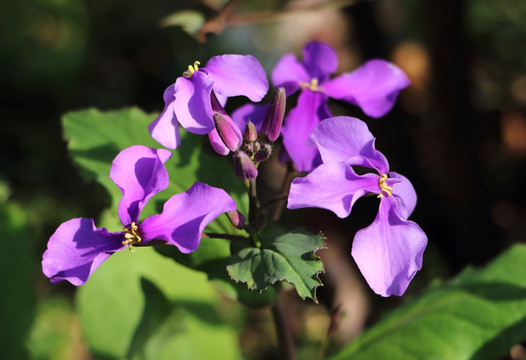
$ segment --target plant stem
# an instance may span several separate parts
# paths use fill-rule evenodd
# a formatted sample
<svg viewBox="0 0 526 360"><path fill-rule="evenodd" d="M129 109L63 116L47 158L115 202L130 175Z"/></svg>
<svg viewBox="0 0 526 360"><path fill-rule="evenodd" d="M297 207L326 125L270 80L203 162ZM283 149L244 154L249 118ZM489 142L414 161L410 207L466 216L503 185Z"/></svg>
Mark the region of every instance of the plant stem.
<svg viewBox="0 0 526 360"><path fill-rule="evenodd" d="M296 360L296 352L295 354L293 335L291 329L287 320L287 313L280 295L278 292L278 297L276 303L272 307L272 313L276 329L276 334L281 355L281 359L286 360Z"/></svg>
<svg viewBox="0 0 526 360"><path fill-rule="evenodd" d="M202 238L206 238L225 239L235 241L247 242L247 238L243 236L239 235L224 234L220 233L204 232L201 235Z"/></svg>
<svg viewBox="0 0 526 360"><path fill-rule="evenodd" d="M295 176L295 172L290 162L287 166L287 170L283 181L282 187L278 196L278 197L283 196L283 195L288 193L290 186L291 183ZM277 203L271 218L274 221L278 221L281 215L284 203L284 199L282 199Z"/></svg>
<svg viewBox="0 0 526 360"><path fill-rule="evenodd" d="M258 208L258 203L256 185L256 179L252 180L249 180L248 192L249 198L249 212L248 216L249 226L249 230L250 236L253 242L255 247L261 247L261 243L259 239L258 231L259 231L257 224L257 218L259 209Z"/></svg>
<svg viewBox="0 0 526 360"><path fill-rule="evenodd" d="M289 194L290 193L286 193L278 195L277 196L269 200L260 206L261 209L263 209L277 202L281 201L286 200Z"/></svg>

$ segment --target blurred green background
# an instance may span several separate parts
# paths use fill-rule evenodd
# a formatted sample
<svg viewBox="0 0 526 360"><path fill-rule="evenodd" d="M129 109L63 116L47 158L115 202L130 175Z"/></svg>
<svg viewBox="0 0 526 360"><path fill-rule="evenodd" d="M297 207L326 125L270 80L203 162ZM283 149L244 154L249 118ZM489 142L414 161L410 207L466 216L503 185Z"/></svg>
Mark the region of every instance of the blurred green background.
<svg viewBox="0 0 526 360"><path fill-rule="evenodd" d="M392 169L412 179L420 199L412 218L428 233L430 244L424 258L424 268L409 291L409 295L438 276L446 277L456 273L469 264L483 264L513 243L526 241L526 22L526 2L514 0L430 0L425 2L385 0L357 2L321 1L239 1L222 32L207 35L204 43L186 31L215 16L225 1L201 1L3 0L0 5L0 155L0 220L3 246L0 256L0 346L3 359L89 359L94 357L86 345L73 300L75 289L68 284L51 285L41 272L40 261L48 239L60 223L75 216L96 217L110 202L99 184L83 182L67 153L59 118L68 111L91 107L107 110L136 105L147 112L158 112L163 108L162 93L195 59L205 63L211 56L227 53L254 54L270 75L273 65L286 52L299 54L306 41L317 40L331 44L340 56L340 72L350 71L368 58L383 57L393 61L409 75L413 86L403 91L394 110L382 119L368 119L357 108L334 103L333 113L356 116L366 120L377 139L377 147L388 157ZM340 224L334 216L321 211L302 211L297 215L283 214L287 220L294 216L315 231L323 229L346 256L344 260L326 255L331 262L343 261L351 273L357 273L349 251L354 231L367 225L374 218L374 203L365 199L361 210ZM264 359L276 355L271 342L254 340L273 332L265 310L254 310L232 322L240 334L242 353L249 358ZM360 312L344 340L351 339L362 327L376 319L380 310L397 305L401 299L378 300L363 285L363 279L354 280L358 284L350 289L365 299L353 309ZM305 330L296 332L306 350L324 336L310 321L327 324L327 311L294 303ZM332 307L346 277L333 276L327 268L330 279L319 295L328 309ZM276 192L276 171L268 165L268 176L261 178L262 186Z"/></svg>

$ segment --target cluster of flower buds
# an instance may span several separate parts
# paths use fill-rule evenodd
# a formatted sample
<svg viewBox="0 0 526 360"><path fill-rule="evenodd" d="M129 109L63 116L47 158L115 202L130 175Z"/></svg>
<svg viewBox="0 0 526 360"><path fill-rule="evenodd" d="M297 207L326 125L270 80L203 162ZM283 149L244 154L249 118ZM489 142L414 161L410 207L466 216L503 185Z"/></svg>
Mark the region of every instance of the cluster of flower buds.
<svg viewBox="0 0 526 360"><path fill-rule="evenodd" d="M253 180L258 176L257 165L261 162L266 161L270 156L272 152L272 143L277 140L281 131L286 105L286 96L284 87L280 87L276 91L272 100L267 109L266 114L263 120L259 134L258 133L255 124L250 121L246 124L244 131L243 141L240 147L238 147L234 153L234 169L237 176L244 181ZM235 135L227 125L221 124L223 128L217 127L218 131L223 140L223 134L228 134L231 138L233 144ZM216 122L216 126L220 123Z"/></svg>

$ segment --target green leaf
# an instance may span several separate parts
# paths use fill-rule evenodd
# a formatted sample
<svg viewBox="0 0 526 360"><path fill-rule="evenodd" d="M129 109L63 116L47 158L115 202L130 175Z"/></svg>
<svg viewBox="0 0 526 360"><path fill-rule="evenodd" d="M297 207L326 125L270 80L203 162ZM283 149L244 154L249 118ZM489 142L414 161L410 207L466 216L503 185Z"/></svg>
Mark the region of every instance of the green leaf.
<svg viewBox="0 0 526 360"><path fill-rule="evenodd" d="M231 246L232 254L227 270L233 280L247 283L249 289L261 291L269 285L279 281L286 281L294 285L298 293L304 299L309 296L317 303L315 289L322 284L318 276L324 270L321 261L315 252L325 247L322 234L310 235L298 230L289 233L273 230L263 231L261 238L262 247L258 248L242 242L233 242Z"/></svg>
<svg viewBox="0 0 526 360"><path fill-rule="evenodd" d="M188 254L181 254L175 247L169 246L156 247L155 250L163 255L171 258L184 265L194 269L206 272L212 282L216 284L231 298L241 302L249 306L258 307L273 304L276 300L277 293L276 289L271 287L261 291L260 293L249 290L246 286L240 283L234 283L231 279L226 269L230 256L230 241L225 239L203 238L199 247L195 252Z"/></svg>
<svg viewBox="0 0 526 360"><path fill-rule="evenodd" d="M435 285L420 297L393 311L386 317L330 359L402 359L406 360L417 359L496 359L508 354L511 346L523 340L526 332L526 245L515 245L486 267L479 270L468 269L454 279L442 285Z"/></svg>
<svg viewBox="0 0 526 360"><path fill-rule="evenodd" d="M208 359L216 357L230 359L240 359L237 335L220 315L226 313L220 309L220 297L206 278L205 274L191 270L157 254L152 248L137 248L135 252L121 251L111 256L90 278L77 292L77 304L86 340L92 351L100 357L123 358L131 354L135 358L176 359ZM202 340L206 338L207 346L202 346Z"/></svg>

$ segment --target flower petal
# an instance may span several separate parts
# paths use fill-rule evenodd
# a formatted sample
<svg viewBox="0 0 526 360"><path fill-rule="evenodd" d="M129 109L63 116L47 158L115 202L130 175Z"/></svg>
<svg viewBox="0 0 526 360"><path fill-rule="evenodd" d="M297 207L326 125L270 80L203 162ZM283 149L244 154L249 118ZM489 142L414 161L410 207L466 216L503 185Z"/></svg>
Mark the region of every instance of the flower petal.
<svg viewBox="0 0 526 360"><path fill-rule="evenodd" d="M324 119L331 116L327 107L327 97L324 93L316 92L306 89L299 95L296 107L291 110L287 116L281 132L283 139L283 143L297 170L301 172L306 171L310 171L322 162L317 149L307 145L307 141L315 127Z"/></svg>
<svg viewBox="0 0 526 360"><path fill-rule="evenodd" d="M381 296L402 295L417 271L421 269L423 253L427 243L427 236L417 224L411 221L405 220L398 214L395 197L391 196L381 198L378 214L370 226L357 232L352 245L352 254L362 274L373 291Z"/></svg>
<svg viewBox="0 0 526 360"><path fill-rule="evenodd" d="M311 77L304 65L304 64L297 60L296 56L292 54L285 54L278 62L274 68L271 75L272 82L276 88L282 86L285 88L287 96L296 92L300 87L300 82L306 83L310 83Z"/></svg>
<svg viewBox="0 0 526 360"><path fill-rule="evenodd" d="M166 148L174 149L178 147L181 143L179 131L179 124L174 112L175 92L174 85L170 85L165 91L163 95L165 106L162 112L156 120L149 125L149 132L154 139Z"/></svg>
<svg viewBox="0 0 526 360"><path fill-rule="evenodd" d="M338 58L333 48L326 44L318 42L309 42L303 49L303 54L305 66L309 72L311 77L312 78L317 78L320 84L326 81L332 73L336 72L338 68Z"/></svg>
<svg viewBox="0 0 526 360"><path fill-rule="evenodd" d="M411 182L404 176L395 172L390 172L389 176L400 181L392 185L393 187L392 195L396 197L398 206L398 210L402 218L407 219L411 214L416 206L417 198L416 192Z"/></svg>
<svg viewBox="0 0 526 360"><path fill-rule="evenodd" d="M375 139L364 122L356 118L343 116L326 119L320 123L312 133L309 142L318 148L323 162L345 162L351 165L358 165L376 169L380 174L388 172L389 166L386 157L374 148Z"/></svg>
<svg viewBox="0 0 526 360"><path fill-rule="evenodd" d="M61 224L49 240L47 248L43 255L42 265L43 273L54 283L65 280L76 286L83 285L94 271L110 256L115 252L126 248L121 243L125 239L122 232L116 233L110 233L104 228L98 229L95 227L93 219L81 218L75 218Z"/></svg>
<svg viewBox="0 0 526 360"><path fill-rule="evenodd" d="M172 156L170 151L162 149L154 149L139 145L135 145L120 152L113 161L110 173L110 177L123 193L123 197L120 201L118 211L120 220L124 226L128 226L133 222L138 222L140 212L151 197L157 193L165 189L168 185L169 180L167 171L163 164Z"/></svg>
<svg viewBox="0 0 526 360"><path fill-rule="evenodd" d="M214 91L224 96L230 97L243 95L256 102L260 101L268 91L268 82L266 74L263 68L256 58L250 55L231 55L225 55L212 57L208 62L205 67L214 83L213 86Z"/></svg>
<svg viewBox="0 0 526 360"><path fill-rule="evenodd" d="M221 138L217 130L217 129L214 128L208 135L212 148L220 155L225 156L229 154L230 150L225 144Z"/></svg>
<svg viewBox="0 0 526 360"><path fill-rule="evenodd" d="M255 126L257 131L259 132L269 104L260 105L262 104L256 104L248 103L235 110L232 114L232 119L238 126L240 130L244 133L246 125L250 120Z"/></svg>
<svg viewBox="0 0 526 360"><path fill-rule="evenodd" d="M179 77L174 84L175 96L175 100L173 106L175 114L180 124L188 131L199 135L208 134L214 127L214 123L212 118L211 95L213 80L203 71L195 71L191 78Z"/></svg>
<svg viewBox="0 0 526 360"><path fill-rule="evenodd" d="M327 93L329 97L346 101L358 106L362 109L364 113L372 117L380 117L386 114L393 106L399 92L410 84L409 80L402 70L397 67L393 64L383 60L375 59L367 62L359 68L352 72L341 75L328 82L323 84L323 88Z"/></svg>
<svg viewBox="0 0 526 360"><path fill-rule="evenodd" d="M305 177L294 179L291 185L289 194L287 208L294 209L308 207L314 207L326 209L334 212L338 217L342 218L347 217L350 213L353 205L356 200L363 195L369 192L377 192L378 186L378 175L374 174L366 174L362 176L356 175L350 165L342 163L326 163L319 166Z"/></svg>
<svg viewBox="0 0 526 360"><path fill-rule="evenodd" d="M143 235L143 242L147 242L151 240L163 240L173 245L177 246L182 253L189 253L197 249L199 245L202 232L207 225L221 214L230 211L236 210L236 206L235 202L224 190L212 187L204 183L196 182L189 190L183 193L174 195L166 202L162 213L148 217L141 223L140 228Z"/></svg>

